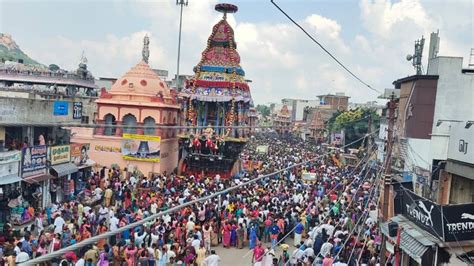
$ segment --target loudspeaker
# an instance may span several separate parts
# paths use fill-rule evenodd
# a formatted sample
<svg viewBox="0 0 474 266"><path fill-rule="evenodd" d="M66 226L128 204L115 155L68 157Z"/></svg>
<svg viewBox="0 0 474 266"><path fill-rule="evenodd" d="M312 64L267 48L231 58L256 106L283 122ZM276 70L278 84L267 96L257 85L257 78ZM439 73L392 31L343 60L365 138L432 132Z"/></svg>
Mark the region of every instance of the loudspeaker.
<svg viewBox="0 0 474 266"><path fill-rule="evenodd" d="M389 236L392 237L396 237L397 235L398 227L398 223L391 221L393 222L389 222L388 224Z"/></svg>

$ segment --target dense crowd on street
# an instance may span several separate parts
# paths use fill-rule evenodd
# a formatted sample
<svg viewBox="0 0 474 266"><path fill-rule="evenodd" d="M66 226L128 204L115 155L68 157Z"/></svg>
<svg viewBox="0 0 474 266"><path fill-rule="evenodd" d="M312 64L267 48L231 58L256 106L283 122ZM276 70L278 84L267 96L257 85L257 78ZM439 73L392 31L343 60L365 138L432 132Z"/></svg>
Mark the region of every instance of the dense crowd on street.
<svg viewBox="0 0 474 266"><path fill-rule="evenodd" d="M44 265L172 265L222 265L216 246L232 249L248 249L254 265L357 265L377 265L381 240L373 213L377 207L377 193L374 184L376 171L363 162L355 168L335 166L330 157L315 144L296 137L279 137L260 134L250 140L241 156L242 160L250 169L229 180L214 176L193 175L184 177L169 172L147 177L128 173L120 169L100 169L88 180L84 193L93 196L99 204L91 207L76 200L53 204L44 210L35 212L34 223L18 232L6 224L0 235L0 255L3 265L13 265L48 254L100 234L110 231L114 232L127 225L181 204L206 196L255 178L260 178L256 182L197 204L188 206L131 229L120 232L110 237L52 260ZM258 145L268 145L268 153L257 152ZM317 179L304 181L305 173L310 173ZM274 175L266 175L290 166L296 166Z"/></svg>

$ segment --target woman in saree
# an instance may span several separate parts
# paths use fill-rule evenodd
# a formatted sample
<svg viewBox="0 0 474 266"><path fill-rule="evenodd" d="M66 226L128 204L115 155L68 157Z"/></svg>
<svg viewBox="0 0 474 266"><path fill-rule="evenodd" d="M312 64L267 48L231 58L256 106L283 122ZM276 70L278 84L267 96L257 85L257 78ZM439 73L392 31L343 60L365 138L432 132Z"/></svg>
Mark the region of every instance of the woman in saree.
<svg viewBox="0 0 474 266"><path fill-rule="evenodd" d="M249 241L249 247L250 249L254 249L257 243L258 238L257 237L257 231L254 225L250 228Z"/></svg>
<svg viewBox="0 0 474 266"><path fill-rule="evenodd" d="M244 233L244 229L242 225L243 224L239 224L238 228L237 229L237 247L242 250L244 243L245 238L244 240L245 235Z"/></svg>
<svg viewBox="0 0 474 266"><path fill-rule="evenodd" d="M230 224L224 222L223 229L223 246L227 248L231 247L230 246L231 234L231 228Z"/></svg>
<svg viewBox="0 0 474 266"><path fill-rule="evenodd" d="M237 227L233 222L231 226L230 237L230 246L235 247L237 246Z"/></svg>

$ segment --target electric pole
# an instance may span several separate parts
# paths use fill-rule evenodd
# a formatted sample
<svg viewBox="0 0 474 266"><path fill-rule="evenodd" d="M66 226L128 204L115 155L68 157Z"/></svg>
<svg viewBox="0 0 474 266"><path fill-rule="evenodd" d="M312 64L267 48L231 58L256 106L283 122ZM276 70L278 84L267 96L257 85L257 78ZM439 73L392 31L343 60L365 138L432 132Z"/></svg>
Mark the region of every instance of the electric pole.
<svg viewBox="0 0 474 266"><path fill-rule="evenodd" d="M389 113L388 123L387 138L387 146L386 150L384 168L385 166L384 178L384 182L382 216L382 221L384 222L388 220L389 212L389 203L390 197L389 197L391 186L391 172L392 154L393 140L395 119L395 115L396 103L394 98L394 94L392 92L391 98L387 105ZM387 237L384 235L382 235L381 260L380 264L385 266L386 254L386 245Z"/></svg>
<svg viewBox="0 0 474 266"><path fill-rule="evenodd" d="M176 0L176 5L179 5L180 7L180 17L179 28L178 47L177 65L176 84L176 88L179 93L180 91L180 51L181 41L182 23L183 7L188 5L188 0Z"/></svg>

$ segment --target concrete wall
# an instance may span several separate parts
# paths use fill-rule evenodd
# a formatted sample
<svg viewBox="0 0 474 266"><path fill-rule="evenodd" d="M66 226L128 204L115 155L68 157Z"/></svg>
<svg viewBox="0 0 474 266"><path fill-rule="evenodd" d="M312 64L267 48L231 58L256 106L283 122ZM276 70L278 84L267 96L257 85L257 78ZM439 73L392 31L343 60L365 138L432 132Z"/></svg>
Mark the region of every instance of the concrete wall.
<svg viewBox="0 0 474 266"><path fill-rule="evenodd" d="M474 74L462 74L462 62L463 58L453 57L438 57L430 61L429 75L439 75L436 98L436 103L432 128L432 138L431 151L430 155L431 159L445 160L447 157L447 148L449 140L449 131L451 122L443 122L438 128L435 123L440 119L448 119L465 121L468 120L474 120Z"/></svg>
<svg viewBox="0 0 474 266"><path fill-rule="evenodd" d="M14 98L0 97L0 124L17 123L57 123L61 122L66 123L80 123L81 119L73 119L73 102L83 102L83 116L89 116L89 121L92 122L96 106L93 98L72 98L62 99L59 101L65 101L69 102L69 106L68 115L64 116L57 116L53 115L53 107L55 99L42 99Z"/></svg>
<svg viewBox="0 0 474 266"><path fill-rule="evenodd" d="M407 140L409 146L407 150L408 150L408 154L407 154L415 164L415 165L423 168L429 170L432 163L429 159L430 155L430 140L408 138ZM407 170L413 170L411 169L404 169ZM407 166L407 164L404 165ZM412 175L415 176L417 175Z"/></svg>

